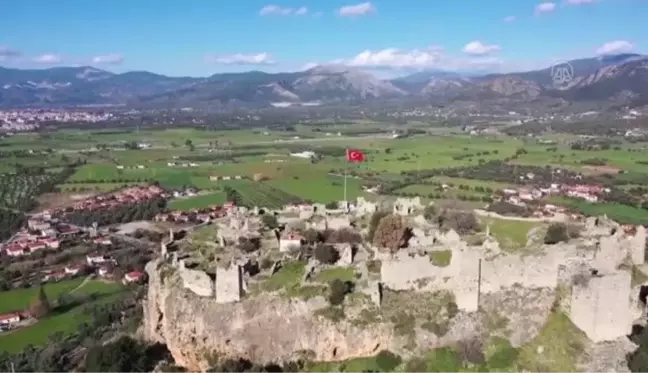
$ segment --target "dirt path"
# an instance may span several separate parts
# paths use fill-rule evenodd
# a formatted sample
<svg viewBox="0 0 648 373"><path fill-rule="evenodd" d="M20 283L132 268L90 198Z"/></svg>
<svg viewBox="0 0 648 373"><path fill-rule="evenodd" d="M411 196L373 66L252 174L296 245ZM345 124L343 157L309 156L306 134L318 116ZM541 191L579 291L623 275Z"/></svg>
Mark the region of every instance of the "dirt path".
<svg viewBox="0 0 648 373"><path fill-rule="evenodd" d="M70 294L71 294L75 292L87 284L93 277L94 276L90 275L86 277L81 284L80 284L75 288L72 290L67 293Z"/></svg>

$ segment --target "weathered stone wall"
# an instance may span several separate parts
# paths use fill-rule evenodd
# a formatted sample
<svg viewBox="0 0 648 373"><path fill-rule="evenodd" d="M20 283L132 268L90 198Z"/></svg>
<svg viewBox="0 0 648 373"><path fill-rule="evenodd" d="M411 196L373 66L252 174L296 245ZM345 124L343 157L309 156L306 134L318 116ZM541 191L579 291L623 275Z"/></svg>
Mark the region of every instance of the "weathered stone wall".
<svg viewBox="0 0 648 373"><path fill-rule="evenodd" d="M216 267L215 294L217 302L223 303L239 302L243 294L243 279L241 266L234 265L229 268L224 268Z"/></svg>
<svg viewBox="0 0 648 373"><path fill-rule="evenodd" d="M621 271L611 274L591 277L584 283L575 285L572 290L571 305L570 310L572 322L584 331L591 340L595 342L614 340L630 333L631 327L633 321L630 310L630 304L631 274L626 271Z"/></svg>
<svg viewBox="0 0 648 373"><path fill-rule="evenodd" d="M200 297L182 287L180 278L176 275L163 275L164 271L155 261L146 265L149 276L149 290L144 306L144 333L147 339L166 344L177 363L192 371L203 371L208 368L211 354L216 352L233 357L245 357L253 361L265 363L297 359L299 351L312 351L315 359L320 361L343 360L358 357L374 355L381 349L399 351L399 339L394 334L393 325L378 323L369 328L358 326L345 320L335 322L314 314L314 310L326 307L326 301L321 297L305 301L279 296L265 295L244 299L237 303L221 304L213 297Z"/></svg>

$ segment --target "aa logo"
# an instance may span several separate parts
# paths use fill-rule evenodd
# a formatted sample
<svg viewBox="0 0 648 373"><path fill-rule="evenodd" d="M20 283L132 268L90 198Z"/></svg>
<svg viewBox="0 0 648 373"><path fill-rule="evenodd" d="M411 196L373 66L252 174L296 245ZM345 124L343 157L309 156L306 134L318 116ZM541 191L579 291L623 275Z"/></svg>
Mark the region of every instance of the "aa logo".
<svg viewBox="0 0 648 373"><path fill-rule="evenodd" d="M551 67L551 76L554 87L559 89L563 88L567 88L573 80L574 76L574 71L572 65L567 62L562 62Z"/></svg>

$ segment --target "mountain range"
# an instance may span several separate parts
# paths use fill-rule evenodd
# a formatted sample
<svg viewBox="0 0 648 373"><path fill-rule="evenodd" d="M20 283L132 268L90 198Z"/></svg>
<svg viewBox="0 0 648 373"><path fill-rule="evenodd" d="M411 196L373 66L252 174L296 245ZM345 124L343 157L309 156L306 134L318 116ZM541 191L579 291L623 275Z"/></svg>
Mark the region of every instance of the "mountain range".
<svg viewBox="0 0 648 373"><path fill-rule="evenodd" d="M601 58L586 58L568 61L573 68L572 80L558 90L553 84L551 67L532 71L476 76L467 76L457 73L442 71L424 71L390 80L380 79L363 70L337 65L318 66L302 72L268 73L257 71L217 74L205 78L185 77L170 77L143 71L135 71L117 74L91 67L62 67L34 70L0 68L0 107L27 107L101 105L122 105L134 107L183 107L204 105L226 107L267 107L281 103L357 103L380 100L421 100L432 103L437 102L468 101L509 103L534 102L608 102L614 105L632 106L648 104L648 56L633 54L623 54Z"/></svg>

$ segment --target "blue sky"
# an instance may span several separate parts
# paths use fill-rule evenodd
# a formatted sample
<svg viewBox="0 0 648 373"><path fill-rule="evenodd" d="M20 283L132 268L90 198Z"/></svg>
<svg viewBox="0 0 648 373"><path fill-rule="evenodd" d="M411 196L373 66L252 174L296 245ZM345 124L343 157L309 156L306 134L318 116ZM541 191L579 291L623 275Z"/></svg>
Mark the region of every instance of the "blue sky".
<svg viewBox="0 0 648 373"><path fill-rule="evenodd" d="M145 70L175 76L187 75L204 76L219 72L253 70L276 71L294 71L316 64L341 63L394 74L419 69L508 71L544 67L557 60L594 55L598 53L645 52L648 47L648 33L645 26L648 15L648 0L557 0L553 1L517 0L375 0L367 3L361 0L184 0L5 0L0 5L0 66L34 68L68 65L91 65L112 71Z"/></svg>

